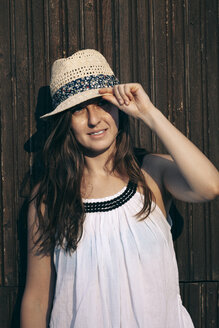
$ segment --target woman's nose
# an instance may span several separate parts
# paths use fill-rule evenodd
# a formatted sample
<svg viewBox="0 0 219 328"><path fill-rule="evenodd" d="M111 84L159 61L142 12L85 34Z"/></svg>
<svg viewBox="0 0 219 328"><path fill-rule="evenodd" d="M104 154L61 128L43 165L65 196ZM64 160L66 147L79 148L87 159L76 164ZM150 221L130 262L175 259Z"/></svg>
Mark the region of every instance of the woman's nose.
<svg viewBox="0 0 219 328"><path fill-rule="evenodd" d="M87 106L88 123L90 125L94 126L98 124L101 120L101 113L102 109L98 106L95 104L91 104Z"/></svg>

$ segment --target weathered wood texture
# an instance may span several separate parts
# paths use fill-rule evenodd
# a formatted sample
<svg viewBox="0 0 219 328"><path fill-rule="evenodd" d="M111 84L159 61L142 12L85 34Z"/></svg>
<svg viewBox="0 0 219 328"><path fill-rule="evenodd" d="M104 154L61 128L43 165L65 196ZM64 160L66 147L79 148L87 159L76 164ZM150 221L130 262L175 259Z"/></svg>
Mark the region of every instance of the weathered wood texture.
<svg viewBox="0 0 219 328"><path fill-rule="evenodd" d="M157 107L218 166L218 88L218 31L217 0L138 0L134 1L130 0L46 0L42 1L26 0L2 0L0 14L0 73L1 92L0 96L1 142L1 173L0 185L1 191L0 206L1 210L0 225L0 324L2 328L13 326L18 327L19 304L25 279L25 247L26 205L20 191L23 179L30 168L33 160L33 152L40 148L42 136L46 134L46 127L38 118L48 100L48 88L51 63L58 58L69 55L82 48L95 48L105 55L121 82L140 81ZM178 262L183 301L190 311L196 327L219 327L217 305L219 272L218 201L213 201L207 204L194 205L177 202L184 219L184 231L175 244ZM132 132L135 145L157 152L166 152L160 142L142 123L132 120Z"/></svg>

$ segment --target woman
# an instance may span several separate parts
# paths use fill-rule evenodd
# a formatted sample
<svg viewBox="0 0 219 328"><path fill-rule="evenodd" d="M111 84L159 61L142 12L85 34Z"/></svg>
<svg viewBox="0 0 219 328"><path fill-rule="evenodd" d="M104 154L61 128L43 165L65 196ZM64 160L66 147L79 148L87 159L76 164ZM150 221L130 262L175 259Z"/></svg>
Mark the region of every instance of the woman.
<svg viewBox="0 0 219 328"><path fill-rule="evenodd" d="M45 172L40 183L34 188L29 211L29 243L27 281L22 303L21 320L21 328L32 327L81 327L108 327L189 328L193 326L190 316L182 304L179 292L178 272L170 229L171 222L168 213L173 197L187 202L200 202L214 199L219 194L219 178L217 170L207 158L184 136L175 128L151 102L141 85L135 83L127 84L119 84L104 57L97 51L88 49L80 51L68 58L58 60L53 64L51 82L50 86L54 109L43 117L54 117L54 126L44 148ZM128 116L132 116L143 121L162 141L169 155L148 154L141 158L134 153L130 141L128 125Z"/></svg>

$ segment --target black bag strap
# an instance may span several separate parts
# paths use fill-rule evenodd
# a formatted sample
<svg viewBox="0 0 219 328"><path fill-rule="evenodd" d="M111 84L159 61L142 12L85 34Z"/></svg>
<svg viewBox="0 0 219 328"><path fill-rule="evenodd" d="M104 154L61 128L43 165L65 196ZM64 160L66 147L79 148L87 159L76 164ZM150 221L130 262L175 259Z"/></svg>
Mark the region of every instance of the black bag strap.
<svg viewBox="0 0 219 328"><path fill-rule="evenodd" d="M140 168L142 165L143 159L145 155L150 154L148 153L151 153L146 150L142 148L134 148L134 155L137 162Z"/></svg>

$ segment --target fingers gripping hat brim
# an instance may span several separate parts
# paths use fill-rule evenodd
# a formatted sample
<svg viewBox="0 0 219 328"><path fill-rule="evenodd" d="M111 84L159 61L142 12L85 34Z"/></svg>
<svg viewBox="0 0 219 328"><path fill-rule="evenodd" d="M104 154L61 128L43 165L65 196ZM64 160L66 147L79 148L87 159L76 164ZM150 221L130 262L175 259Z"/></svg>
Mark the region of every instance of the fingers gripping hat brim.
<svg viewBox="0 0 219 328"><path fill-rule="evenodd" d="M100 95L98 89L106 87L112 87L119 83L104 56L97 51L92 49L88 49L79 51L67 58L60 59L55 61L52 68L50 87L53 109L50 113L46 114L40 117L43 118L48 117L60 113L77 105L93 98L100 97L104 94Z"/></svg>

